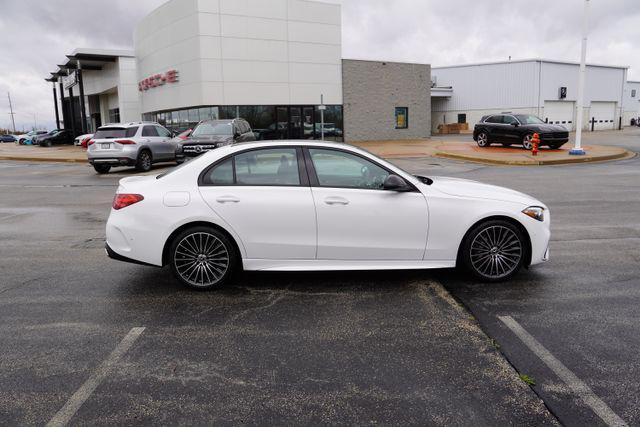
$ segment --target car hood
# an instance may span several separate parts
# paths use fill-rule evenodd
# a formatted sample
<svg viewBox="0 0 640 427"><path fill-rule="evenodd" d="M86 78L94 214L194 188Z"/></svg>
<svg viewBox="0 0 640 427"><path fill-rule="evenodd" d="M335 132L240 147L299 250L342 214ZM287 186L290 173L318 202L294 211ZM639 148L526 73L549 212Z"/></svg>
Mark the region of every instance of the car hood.
<svg viewBox="0 0 640 427"><path fill-rule="evenodd" d="M190 145L209 144L216 143L233 141L233 136L229 135L210 135L212 136L191 137L183 141L181 145Z"/></svg>
<svg viewBox="0 0 640 427"><path fill-rule="evenodd" d="M533 205L538 206L545 207L541 202L531 196L517 191L502 187L464 179L444 177L432 177L433 183L431 187L443 193L454 196L484 199L508 202L516 203L529 206Z"/></svg>
<svg viewBox="0 0 640 427"><path fill-rule="evenodd" d="M540 132L568 132L567 128L561 125L549 124L538 124L534 125L529 125L533 129Z"/></svg>

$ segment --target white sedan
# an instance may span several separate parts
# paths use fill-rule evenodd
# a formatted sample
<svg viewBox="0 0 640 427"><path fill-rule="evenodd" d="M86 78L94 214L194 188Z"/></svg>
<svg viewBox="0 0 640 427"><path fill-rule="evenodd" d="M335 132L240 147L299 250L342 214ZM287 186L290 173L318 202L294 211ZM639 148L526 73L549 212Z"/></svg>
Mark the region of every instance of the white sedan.
<svg viewBox="0 0 640 427"><path fill-rule="evenodd" d="M129 177L121 180L106 227L107 255L118 260L161 267L169 264L177 279L185 285L202 289L223 285L237 270L272 271L371 270L449 268L461 266L483 281L497 281L509 279L522 268L546 261L549 255L550 219L548 208L538 200L517 191L460 179L414 176L367 152L349 145L314 141L279 141L238 144L213 150L162 175Z"/></svg>

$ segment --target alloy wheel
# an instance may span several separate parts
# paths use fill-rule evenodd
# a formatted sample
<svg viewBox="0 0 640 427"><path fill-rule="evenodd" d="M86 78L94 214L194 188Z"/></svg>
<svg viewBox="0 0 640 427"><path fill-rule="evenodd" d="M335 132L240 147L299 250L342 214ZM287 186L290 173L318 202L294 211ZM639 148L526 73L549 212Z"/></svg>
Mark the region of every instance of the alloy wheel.
<svg viewBox="0 0 640 427"><path fill-rule="evenodd" d="M526 135L523 140L523 147L527 150L531 150L533 146L532 145L532 135Z"/></svg>
<svg viewBox="0 0 640 427"><path fill-rule="evenodd" d="M502 225L492 225L480 230L471 243L470 248L470 259L471 265L479 274L490 279L500 279L508 276L519 268L523 255L523 246L520 238L512 229Z"/></svg>
<svg viewBox="0 0 640 427"><path fill-rule="evenodd" d="M230 259L229 252L226 246L219 238L212 234L205 232L195 232L185 236L176 246L173 259L175 270L182 280L194 287L206 288L215 285L222 280L229 269L230 263Z"/></svg>
<svg viewBox="0 0 640 427"><path fill-rule="evenodd" d="M478 146L483 147L489 146L488 145L488 135L485 133L483 132L479 134L477 138L477 142Z"/></svg>

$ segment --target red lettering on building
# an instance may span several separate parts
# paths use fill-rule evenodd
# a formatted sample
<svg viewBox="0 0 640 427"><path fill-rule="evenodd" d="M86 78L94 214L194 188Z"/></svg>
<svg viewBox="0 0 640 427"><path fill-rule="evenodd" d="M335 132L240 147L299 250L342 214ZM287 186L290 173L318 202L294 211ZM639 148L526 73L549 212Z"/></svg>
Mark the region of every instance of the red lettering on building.
<svg viewBox="0 0 640 427"><path fill-rule="evenodd" d="M157 74L144 79L138 83L139 91L146 91L152 88L158 87L163 85L167 83L175 83L179 81L179 74L177 70L170 70L163 74Z"/></svg>

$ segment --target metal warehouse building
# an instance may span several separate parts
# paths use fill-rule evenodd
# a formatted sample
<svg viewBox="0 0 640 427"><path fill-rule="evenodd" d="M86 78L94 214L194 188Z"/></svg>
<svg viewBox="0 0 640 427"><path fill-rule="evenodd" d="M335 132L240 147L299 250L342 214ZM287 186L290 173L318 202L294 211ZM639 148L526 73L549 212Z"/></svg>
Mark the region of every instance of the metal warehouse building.
<svg viewBox="0 0 640 427"><path fill-rule="evenodd" d="M516 113L527 113L536 115L550 123L565 125L570 130L575 130L576 114L576 104L578 89L579 64L540 59L514 61L453 66L432 68L432 90L434 97L432 103L432 128L435 133L439 125L449 123L469 123L472 127L485 115L509 111ZM584 114L584 129L605 130L619 128L622 119L626 125L628 120L623 119L626 84L628 67L588 64L586 76Z"/></svg>
<svg viewBox="0 0 640 427"><path fill-rule="evenodd" d="M631 120L634 119L637 121L640 116L640 81L628 81L625 89L623 105L624 111L623 119L623 123L626 127L631 124Z"/></svg>

